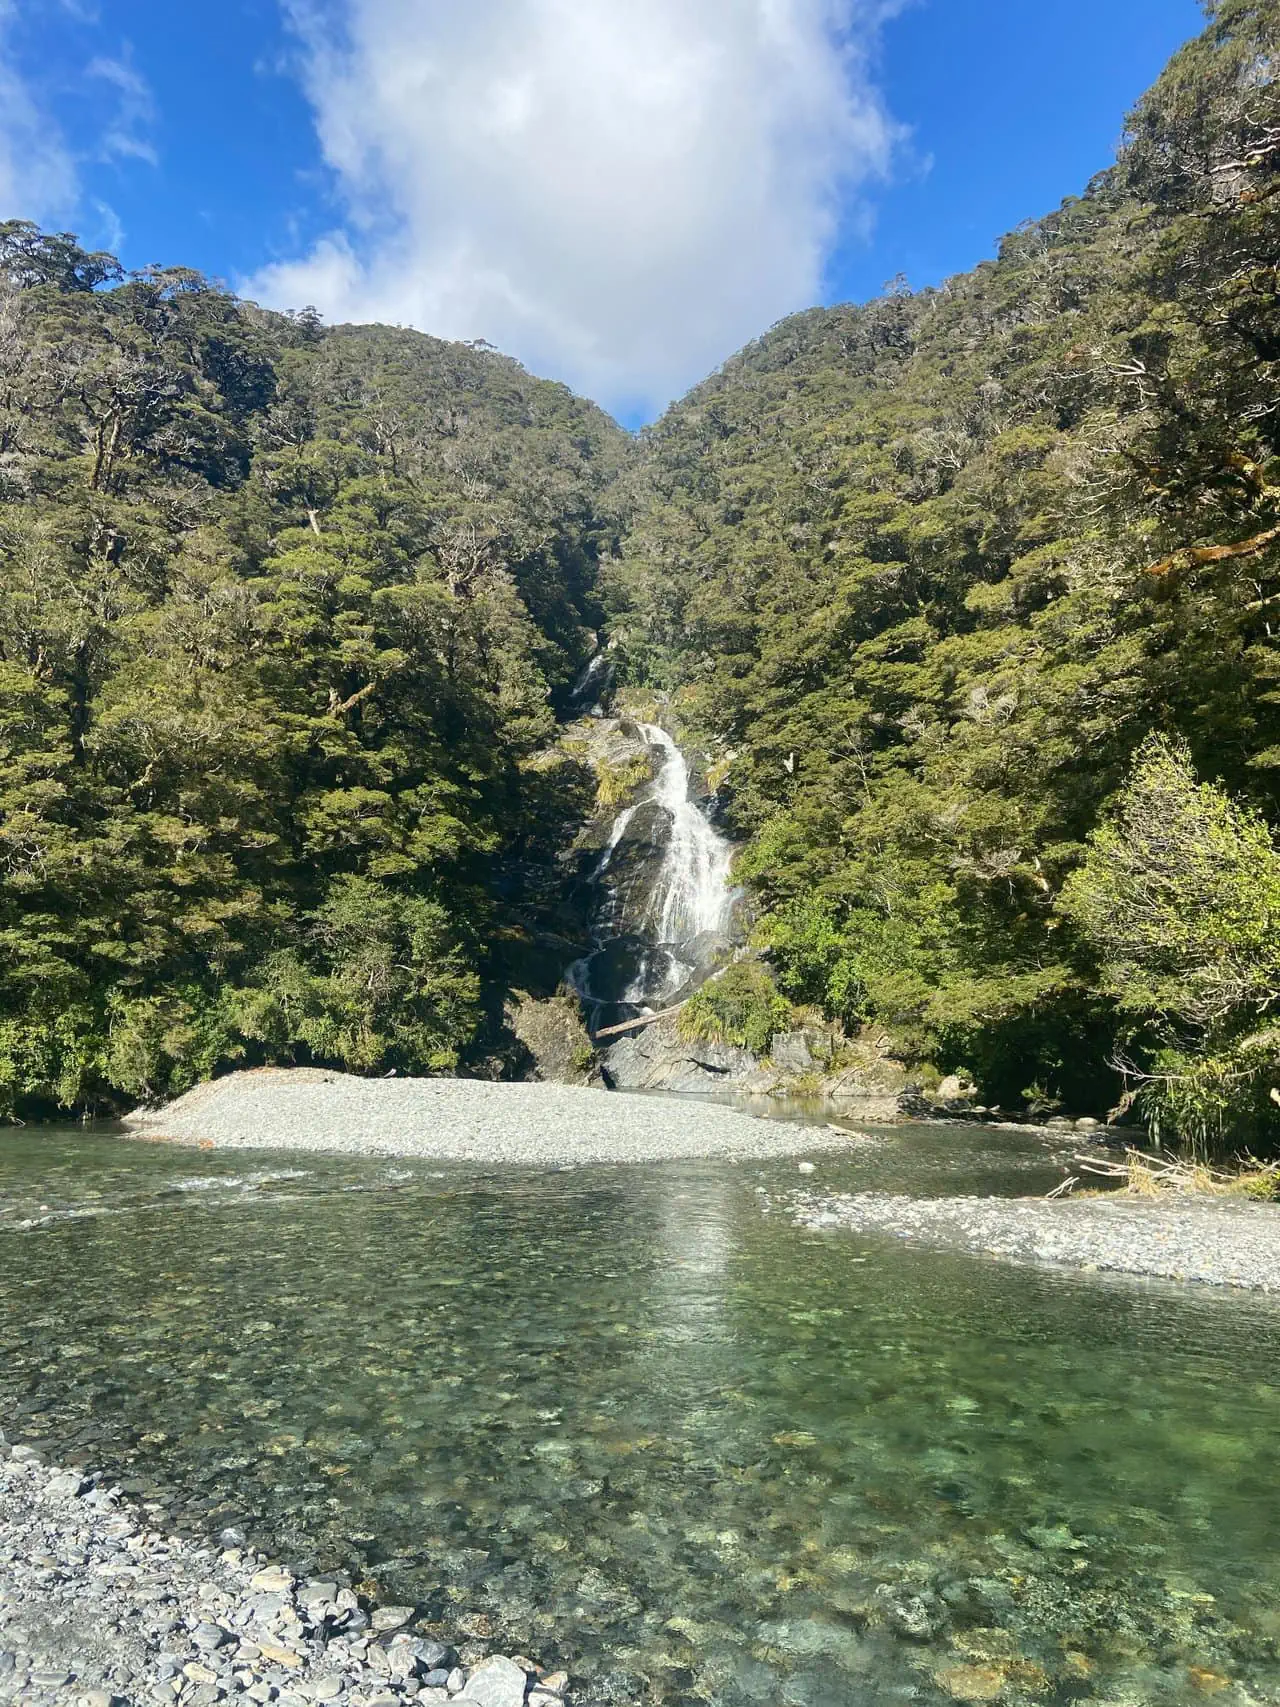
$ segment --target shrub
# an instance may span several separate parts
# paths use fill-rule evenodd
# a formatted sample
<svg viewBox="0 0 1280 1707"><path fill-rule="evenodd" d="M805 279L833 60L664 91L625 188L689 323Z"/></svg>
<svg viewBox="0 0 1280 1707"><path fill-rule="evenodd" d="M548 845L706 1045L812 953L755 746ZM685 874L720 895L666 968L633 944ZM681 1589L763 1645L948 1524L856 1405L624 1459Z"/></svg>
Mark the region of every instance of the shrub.
<svg viewBox="0 0 1280 1707"><path fill-rule="evenodd" d="M745 1048L757 1055L767 1055L775 1035L787 1029L794 1019L791 1004L781 995L765 968L756 961L743 961L731 966L717 978L703 986L681 1009L678 1024L681 1035L689 1040L718 1041Z"/></svg>
<svg viewBox="0 0 1280 1707"><path fill-rule="evenodd" d="M1280 997L1280 853L1263 818L1213 785L1198 781L1186 748L1156 736L1144 744L1115 814L1092 836L1085 865L1067 882L1058 905L1098 956L1102 986L1132 1023L1140 1064L1129 1067L1138 1106L1158 1141L1173 1140L1203 1158L1229 1152L1242 1142L1274 1144L1280 1113L1271 1094L1280 1070L1280 1028L1258 1024Z"/></svg>

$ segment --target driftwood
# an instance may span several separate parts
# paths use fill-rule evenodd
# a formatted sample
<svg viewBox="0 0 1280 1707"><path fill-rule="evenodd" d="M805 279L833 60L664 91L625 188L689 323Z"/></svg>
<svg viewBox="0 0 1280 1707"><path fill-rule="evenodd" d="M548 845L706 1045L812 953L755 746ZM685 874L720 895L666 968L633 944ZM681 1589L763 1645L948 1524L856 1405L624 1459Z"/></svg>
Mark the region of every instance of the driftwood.
<svg viewBox="0 0 1280 1707"><path fill-rule="evenodd" d="M1045 1194L1045 1201L1051 1201L1068 1195L1079 1182L1079 1175L1069 1175L1056 1187Z"/></svg>
<svg viewBox="0 0 1280 1707"><path fill-rule="evenodd" d="M1234 1177L1229 1173L1213 1169L1204 1164L1190 1163L1175 1157L1126 1148L1124 1160L1094 1156L1081 1156L1074 1159L1083 1172L1107 1178L1128 1179L1136 1166L1149 1175L1153 1182L1181 1186L1192 1184L1197 1176L1213 1183L1228 1184Z"/></svg>
<svg viewBox="0 0 1280 1707"><path fill-rule="evenodd" d="M603 1029L594 1034L596 1038L610 1037L642 1028L677 1013L685 1004L681 1002L669 1008Z"/></svg>
<svg viewBox="0 0 1280 1707"><path fill-rule="evenodd" d="M1093 1155L1078 1155L1072 1160L1079 1173L1071 1175L1045 1196L1048 1200L1068 1196L1086 1175L1127 1183L1132 1190L1153 1194L1164 1190L1221 1192L1238 1186L1242 1177L1256 1175L1260 1179L1273 1179L1280 1174L1280 1163L1264 1165L1243 1157L1244 1174L1223 1171L1195 1161L1186 1161L1174 1156L1146 1152L1130 1147L1125 1150L1123 1159Z"/></svg>

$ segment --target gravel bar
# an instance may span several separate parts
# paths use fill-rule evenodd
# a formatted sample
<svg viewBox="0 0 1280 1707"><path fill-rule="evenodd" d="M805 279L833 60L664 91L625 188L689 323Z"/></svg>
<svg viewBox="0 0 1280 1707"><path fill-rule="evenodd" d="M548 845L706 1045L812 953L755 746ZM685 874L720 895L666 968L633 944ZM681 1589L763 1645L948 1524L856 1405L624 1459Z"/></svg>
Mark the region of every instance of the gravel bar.
<svg viewBox="0 0 1280 1707"><path fill-rule="evenodd" d="M763 1158L846 1147L855 1135L748 1115L720 1105L546 1083L504 1083L451 1079L367 1079L313 1069L266 1069L236 1073L200 1086L163 1109L134 1114L127 1123L134 1132L152 1138L230 1148L331 1151L528 1167L610 1163L638 1163L696 1158Z"/></svg>
<svg viewBox="0 0 1280 1707"><path fill-rule="evenodd" d="M795 1194L785 1204L798 1226L890 1234L916 1244L985 1254L1013 1262L1116 1272L1242 1288L1262 1292L1280 1291L1280 1207L1210 1198L1144 1199L1126 1195L1059 1201L965 1197L930 1199L862 1193L845 1195Z"/></svg>
<svg viewBox="0 0 1280 1707"><path fill-rule="evenodd" d="M38 1707L208 1707L225 1701L260 1707L560 1707L569 1681L565 1673L547 1674L524 1656L495 1655L417 1632L414 1607L369 1607L342 1578L307 1580L243 1547L239 1532L225 1531L219 1545L203 1545L154 1531L142 1510L92 1473L47 1467L29 1446L10 1447L0 1433L0 1701Z"/></svg>

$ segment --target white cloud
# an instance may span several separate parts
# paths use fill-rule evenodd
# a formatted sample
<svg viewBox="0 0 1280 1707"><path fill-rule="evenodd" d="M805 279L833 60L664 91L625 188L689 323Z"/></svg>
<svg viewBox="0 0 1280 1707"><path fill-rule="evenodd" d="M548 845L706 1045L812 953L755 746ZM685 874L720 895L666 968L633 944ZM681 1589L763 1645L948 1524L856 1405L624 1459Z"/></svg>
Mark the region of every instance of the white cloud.
<svg viewBox="0 0 1280 1707"><path fill-rule="evenodd" d="M103 130L99 142L99 157L104 160L137 159L154 166L158 163L156 151L147 133L155 120L154 102L149 85L135 67L127 50L121 57L98 56L87 67L86 75L109 86L117 96L115 108Z"/></svg>
<svg viewBox="0 0 1280 1707"><path fill-rule="evenodd" d="M155 165L158 158L147 134L156 117L150 86L134 65L127 43L118 56L95 56L84 66L76 97L83 108L95 91L105 91L106 100L96 100L90 110L101 112L91 145L78 151L71 146L48 100L43 99L27 67L40 63L28 44L25 57L18 52L19 0L0 0L0 218L24 217L46 226L76 223L88 211L97 225L96 241L105 233L110 248L124 240L117 215L100 196L89 197L86 208L82 168L91 163L120 164L136 160ZM59 0L59 8L76 24L93 29L97 15L80 0ZM24 17L38 9L24 5Z"/></svg>
<svg viewBox="0 0 1280 1707"><path fill-rule="evenodd" d="M623 410L662 404L779 316L815 300L841 220L856 215L856 187L887 168L898 136L868 66L877 24L894 6L884 0L326 0L282 0L306 48L306 81L323 150L346 202L347 222L299 259L270 266L245 285L249 292L280 307L315 303L330 319L387 320L455 338L485 338Z"/></svg>
<svg viewBox="0 0 1280 1707"><path fill-rule="evenodd" d="M73 158L52 116L41 109L18 66L11 37L17 7L8 0L0 0L0 218L22 217L40 221L58 221L67 218L74 207L77 191L77 175Z"/></svg>

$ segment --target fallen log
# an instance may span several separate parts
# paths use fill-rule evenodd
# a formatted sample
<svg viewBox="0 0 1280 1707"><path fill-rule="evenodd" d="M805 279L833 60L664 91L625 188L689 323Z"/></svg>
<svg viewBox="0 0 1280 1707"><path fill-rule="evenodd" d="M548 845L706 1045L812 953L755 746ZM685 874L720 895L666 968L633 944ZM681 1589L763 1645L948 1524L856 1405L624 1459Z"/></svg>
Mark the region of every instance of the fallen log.
<svg viewBox="0 0 1280 1707"><path fill-rule="evenodd" d="M682 1002L666 1009L602 1029L594 1034L596 1039L613 1036L639 1029L679 1012L686 1003Z"/></svg>

